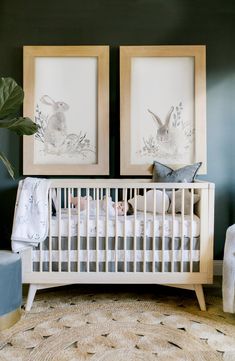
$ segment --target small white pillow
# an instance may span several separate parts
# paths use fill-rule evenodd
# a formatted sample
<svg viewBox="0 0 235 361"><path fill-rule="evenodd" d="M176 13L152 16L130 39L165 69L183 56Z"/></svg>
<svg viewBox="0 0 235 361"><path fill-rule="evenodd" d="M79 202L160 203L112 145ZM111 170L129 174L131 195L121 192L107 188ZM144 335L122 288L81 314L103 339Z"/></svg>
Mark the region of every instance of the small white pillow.
<svg viewBox="0 0 235 361"><path fill-rule="evenodd" d="M189 213L190 215L191 207L191 191L190 193L189 189L185 189L184 194L184 214L188 215ZM175 213L181 213L182 194L182 193L181 189L177 189L179 190L175 191ZM168 192L169 197L171 202L168 212L168 213L172 213L172 192ZM198 202L200 198L199 194L195 194L194 192L193 199L194 204Z"/></svg>
<svg viewBox="0 0 235 361"><path fill-rule="evenodd" d="M146 211L149 212L153 212L154 210L154 190L151 190L146 192ZM159 190L156 190L156 213L157 213L161 214L163 209L163 192ZM136 196L137 202L137 210L142 211L144 211L144 196L140 195ZM169 211L168 210L170 201L169 202L169 197L166 192L165 195L164 199L165 207L165 212ZM135 197L127 201L132 205L132 206L134 210L135 202Z"/></svg>

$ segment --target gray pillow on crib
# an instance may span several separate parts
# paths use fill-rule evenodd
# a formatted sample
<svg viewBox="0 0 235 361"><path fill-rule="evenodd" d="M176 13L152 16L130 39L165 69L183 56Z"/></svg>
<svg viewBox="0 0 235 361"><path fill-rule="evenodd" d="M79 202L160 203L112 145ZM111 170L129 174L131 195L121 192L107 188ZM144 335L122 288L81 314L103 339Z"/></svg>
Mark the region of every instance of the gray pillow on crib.
<svg viewBox="0 0 235 361"><path fill-rule="evenodd" d="M185 215L189 215L191 211L191 192L188 190L190 189L185 189L184 194L184 213ZM179 190L175 191L175 213L181 213L182 194L182 192L180 188ZM172 192L167 192L170 200L170 206L168 210L168 213L172 213ZM194 204L198 202L200 198L199 194L194 193L193 202Z"/></svg>
<svg viewBox="0 0 235 361"><path fill-rule="evenodd" d="M202 164L201 162L196 163L192 165L185 166L181 168L174 170L171 168L156 161L154 161L153 174L153 179L152 177L153 182L164 183L174 183L178 182L182 183L190 183L194 182L194 180L199 169Z"/></svg>

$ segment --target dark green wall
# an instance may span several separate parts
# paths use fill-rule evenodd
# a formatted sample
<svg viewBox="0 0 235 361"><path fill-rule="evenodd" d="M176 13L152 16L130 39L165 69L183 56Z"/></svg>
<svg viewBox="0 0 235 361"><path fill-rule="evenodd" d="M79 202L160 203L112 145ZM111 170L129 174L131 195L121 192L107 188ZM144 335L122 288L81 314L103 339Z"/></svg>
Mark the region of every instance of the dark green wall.
<svg viewBox="0 0 235 361"><path fill-rule="evenodd" d="M205 44L207 48L207 78L208 174L202 178L216 183L215 241L215 258L219 259L223 258L223 247L226 228L235 221L234 201L235 197L235 148L234 144L235 130L234 120L235 114L235 2L231 0L105 0L0 0L0 76L11 76L22 85L22 45L111 45L110 74L110 117L111 177L119 177L119 45L176 45ZM5 152L16 167L17 180L12 181L0 164L0 229L1 239L0 248L8 247L14 205L17 181L22 175L22 139L5 131L0 131L0 150Z"/></svg>

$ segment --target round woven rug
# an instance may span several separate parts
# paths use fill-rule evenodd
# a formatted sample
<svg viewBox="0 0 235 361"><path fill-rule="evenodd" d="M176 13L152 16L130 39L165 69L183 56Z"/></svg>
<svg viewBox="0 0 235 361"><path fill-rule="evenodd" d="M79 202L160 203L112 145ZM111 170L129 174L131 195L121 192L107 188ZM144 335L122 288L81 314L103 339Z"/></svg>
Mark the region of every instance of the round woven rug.
<svg viewBox="0 0 235 361"><path fill-rule="evenodd" d="M86 361L123 361L182 360L205 361L221 360L230 361L235 360L235 315L223 314L220 297L212 296L207 296L207 312L199 311L195 295L189 291L173 289L162 293L163 287L155 289L162 291L158 295L152 288L138 293L134 291L126 292L95 287L70 286L45 292L38 293L30 313L24 313L20 321L10 329L0 333L0 361L7 361Z"/></svg>

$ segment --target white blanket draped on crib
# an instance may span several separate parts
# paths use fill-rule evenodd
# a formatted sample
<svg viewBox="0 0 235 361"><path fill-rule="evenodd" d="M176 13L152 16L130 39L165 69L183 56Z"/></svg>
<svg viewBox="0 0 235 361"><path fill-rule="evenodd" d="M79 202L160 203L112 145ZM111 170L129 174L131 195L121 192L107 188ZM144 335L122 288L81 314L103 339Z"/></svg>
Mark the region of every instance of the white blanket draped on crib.
<svg viewBox="0 0 235 361"><path fill-rule="evenodd" d="M18 252L30 246L37 246L40 242L44 241L48 234L48 193L51 182L50 180L39 178L33 178L27 177L27 178L19 182L13 225L11 240L12 240L12 248L13 252Z"/></svg>

